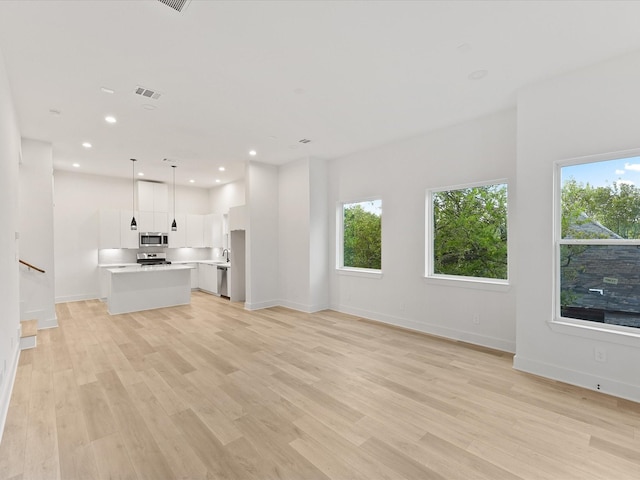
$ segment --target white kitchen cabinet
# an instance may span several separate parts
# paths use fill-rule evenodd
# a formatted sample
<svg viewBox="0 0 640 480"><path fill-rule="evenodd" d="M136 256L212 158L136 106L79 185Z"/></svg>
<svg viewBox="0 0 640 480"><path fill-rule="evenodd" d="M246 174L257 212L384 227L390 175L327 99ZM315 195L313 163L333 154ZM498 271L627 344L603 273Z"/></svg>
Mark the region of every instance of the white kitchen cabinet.
<svg viewBox="0 0 640 480"><path fill-rule="evenodd" d="M204 216L204 246L210 248L224 248L223 239L223 218L221 214L209 214Z"/></svg>
<svg viewBox="0 0 640 480"><path fill-rule="evenodd" d="M131 210L120 210L120 217L119 231L120 239L120 248L135 249L139 248L139 230L130 230L132 214ZM139 215L137 211L135 214L137 224L139 220Z"/></svg>
<svg viewBox="0 0 640 480"><path fill-rule="evenodd" d="M198 263L189 263L185 265L187 265L191 267L190 274L191 272L191 289L198 289L199 287L199 268Z"/></svg>
<svg viewBox="0 0 640 480"><path fill-rule="evenodd" d="M141 232L158 232L167 233L170 229L170 222L168 219L168 214L165 212L139 211L138 230Z"/></svg>
<svg viewBox="0 0 640 480"><path fill-rule="evenodd" d="M138 197L138 208L140 211L159 212L168 212L168 184L144 181L137 181Z"/></svg>
<svg viewBox="0 0 640 480"><path fill-rule="evenodd" d="M188 214L186 216L186 242L188 247L197 248L201 248L205 246L204 239L204 215Z"/></svg>
<svg viewBox="0 0 640 480"><path fill-rule="evenodd" d="M213 264L199 263L198 266L198 287L199 289L210 293L217 294L217 266Z"/></svg>
<svg viewBox="0 0 640 480"><path fill-rule="evenodd" d="M246 230L248 225L248 210L246 205L240 205L229 209L228 219L229 227L229 231L238 230Z"/></svg>
<svg viewBox="0 0 640 480"><path fill-rule="evenodd" d="M176 214L177 231L171 231L169 227L169 248L182 248L187 247L186 236L186 214ZM171 221L174 219L172 217Z"/></svg>
<svg viewBox="0 0 640 480"><path fill-rule="evenodd" d="M120 210L99 210L99 248L104 249L121 248L120 227Z"/></svg>

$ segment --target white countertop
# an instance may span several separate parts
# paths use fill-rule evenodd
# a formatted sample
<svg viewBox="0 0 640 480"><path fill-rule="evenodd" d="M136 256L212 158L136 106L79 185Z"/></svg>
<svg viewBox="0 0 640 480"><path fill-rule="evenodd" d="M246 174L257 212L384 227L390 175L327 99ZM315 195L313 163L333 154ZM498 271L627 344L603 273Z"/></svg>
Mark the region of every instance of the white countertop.
<svg viewBox="0 0 640 480"><path fill-rule="evenodd" d="M216 260L177 260L175 261L171 261L171 265L201 264L220 265L230 267L230 263L225 262ZM106 268L133 267L140 268L140 264L136 263L112 263L108 264L98 264L98 268Z"/></svg>
<svg viewBox="0 0 640 480"><path fill-rule="evenodd" d="M138 264L132 266L124 266L109 268L107 268L107 271L113 274L135 273L148 272L160 272L182 270L189 270L195 268L191 266L183 264L154 265L152 266L142 266Z"/></svg>

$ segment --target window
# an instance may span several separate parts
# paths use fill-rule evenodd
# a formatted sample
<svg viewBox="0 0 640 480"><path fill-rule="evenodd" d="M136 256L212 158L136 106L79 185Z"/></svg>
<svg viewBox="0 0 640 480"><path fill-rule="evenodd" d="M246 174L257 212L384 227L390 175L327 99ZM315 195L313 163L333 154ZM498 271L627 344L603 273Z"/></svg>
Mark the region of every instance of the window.
<svg viewBox="0 0 640 480"><path fill-rule="evenodd" d="M468 280L506 284L508 279L507 208L507 184L503 180L471 185L430 190L427 196L427 224L428 228L426 254L427 264L426 269L428 277Z"/></svg>
<svg viewBox="0 0 640 480"><path fill-rule="evenodd" d="M610 330L627 330L631 327L640 329L640 187L640 156L626 156L617 158L605 157L594 157L595 161L571 161L558 163L557 175L559 192L556 219L556 259L557 269L556 316L573 323L591 325L597 323Z"/></svg>
<svg viewBox="0 0 640 480"><path fill-rule="evenodd" d="M338 250L340 257L338 261L338 268L347 269L361 269L377 271L381 271L381 263L382 203L380 199L375 199L351 203L341 203L339 217L340 222L339 229L339 245Z"/></svg>

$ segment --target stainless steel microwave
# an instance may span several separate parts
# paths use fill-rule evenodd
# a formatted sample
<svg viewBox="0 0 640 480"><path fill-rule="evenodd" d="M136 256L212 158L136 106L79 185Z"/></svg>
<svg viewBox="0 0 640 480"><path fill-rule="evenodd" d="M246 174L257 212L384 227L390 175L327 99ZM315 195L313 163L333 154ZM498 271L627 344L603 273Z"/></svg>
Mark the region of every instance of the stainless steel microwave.
<svg viewBox="0 0 640 480"><path fill-rule="evenodd" d="M139 232L139 247L168 247L168 233L152 232Z"/></svg>

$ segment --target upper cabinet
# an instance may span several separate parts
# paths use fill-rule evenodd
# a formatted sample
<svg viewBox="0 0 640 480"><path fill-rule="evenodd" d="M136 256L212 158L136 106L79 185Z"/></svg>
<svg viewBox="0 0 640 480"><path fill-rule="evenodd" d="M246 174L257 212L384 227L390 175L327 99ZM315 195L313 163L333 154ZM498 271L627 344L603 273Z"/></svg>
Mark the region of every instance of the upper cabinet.
<svg viewBox="0 0 640 480"><path fill-rule="evenodd" d="M240 230L246 230L248 225L248 210L246 206L247 205L243 205L230 208L228 216L229 227L229 231Z"/></svg>
<svg viewBox="0 0 640 480"><path fill-rule="evenodd" d="M141 212L145 211L150 212L168 212L168 188L167 184L144 181L137 181L138 197L138 207Z"/></svg>
<svg viewBox="0 0 640 480"><path fill-rule="evenodd" d="M138 235L138 231L132 231L130 227L132 212L131 210L117 210L108 209L99 211L99 249L126 248L138 248L139 244ZM140 216L136 211L135 216L139 226L140 223Z"/></svg>
<svg viewBox="0 0 640 480"><path fill-rule="evenodd" d="M170 221L166 212L161 212L139 211L138 230L141 232L156 232L167 233L170 229Z"/></svg>
<svg viewBox="0 0 640 480"><path fill-rule="evenodd" d="M205 247L216 248L224 248L223 237L223 216L220 214L209 214L204 216L204 241Z"/></svg>

